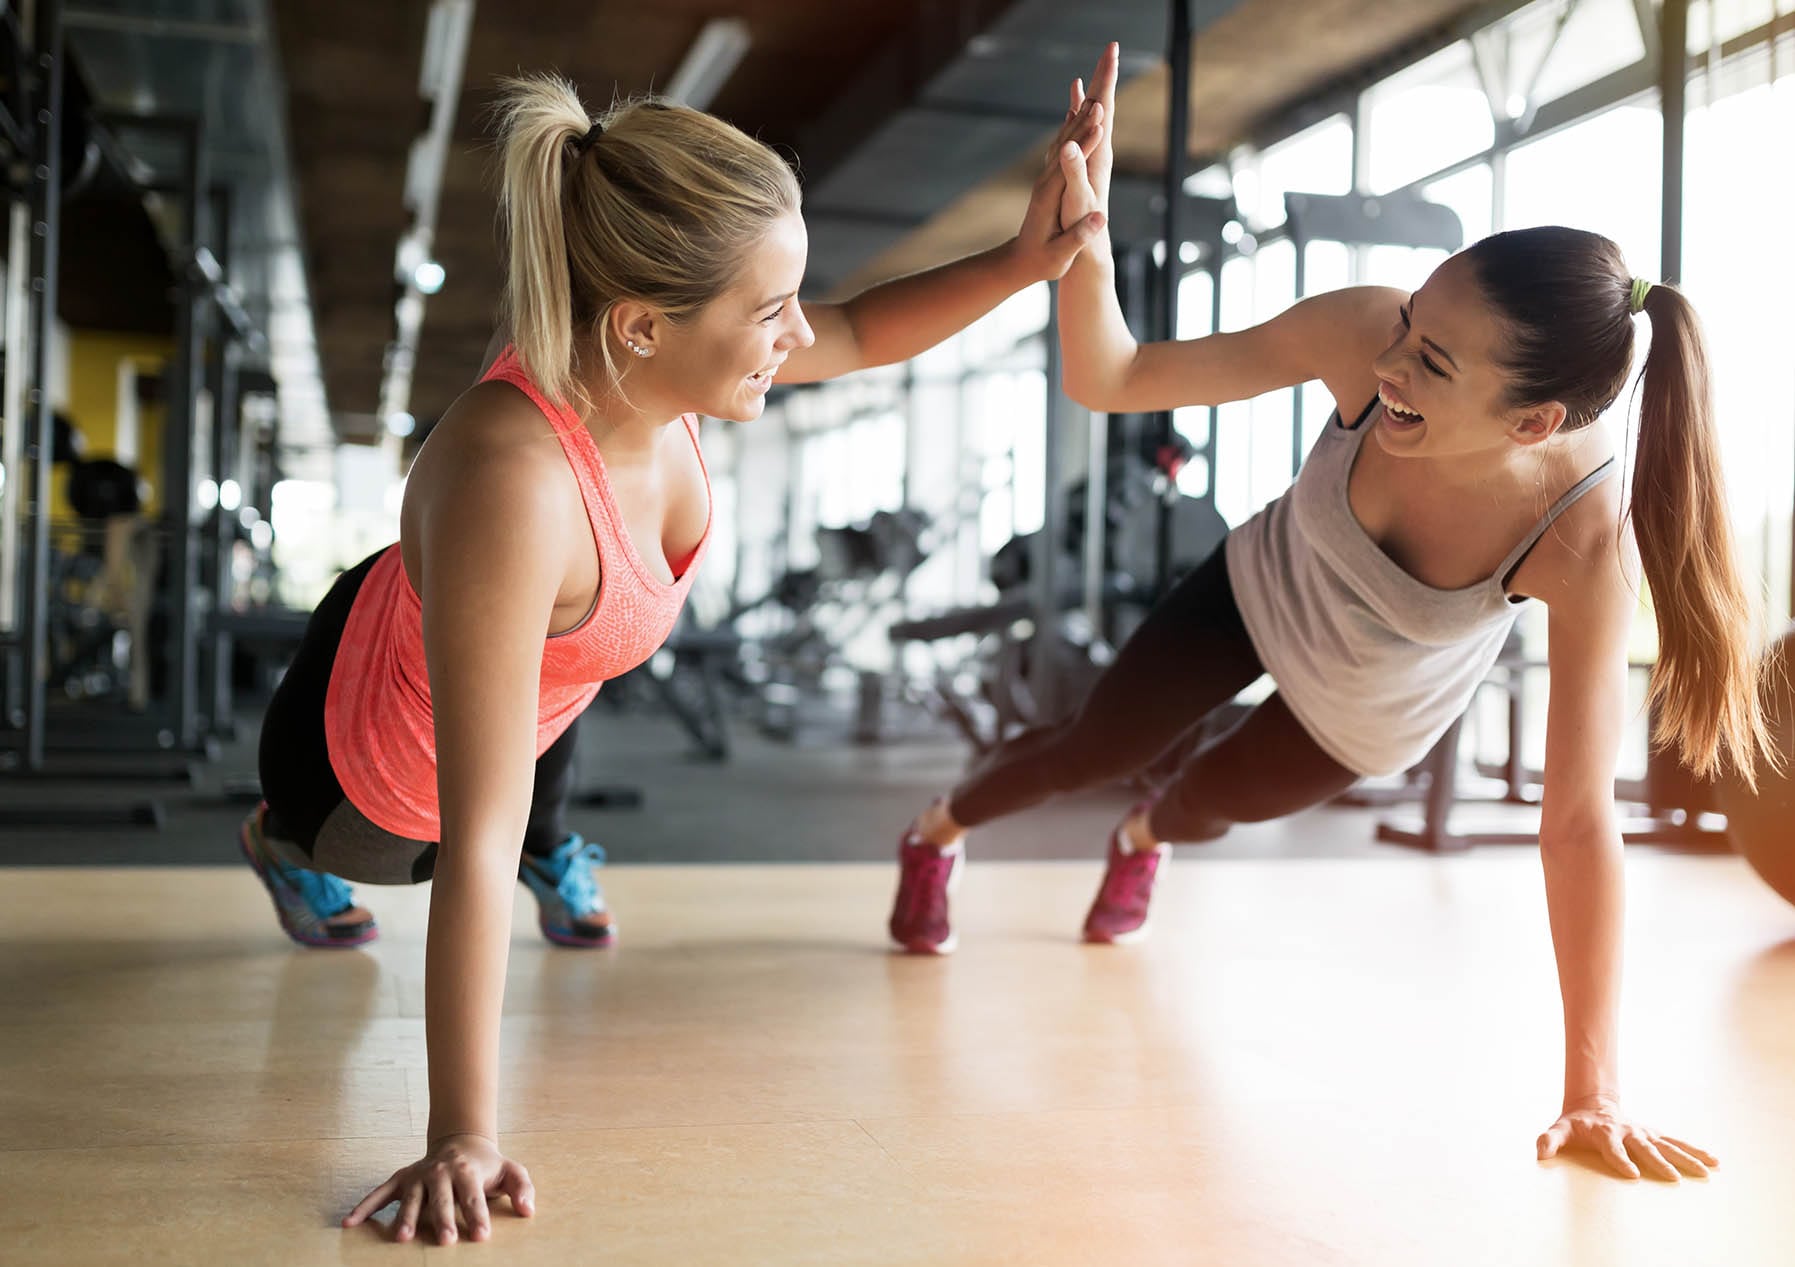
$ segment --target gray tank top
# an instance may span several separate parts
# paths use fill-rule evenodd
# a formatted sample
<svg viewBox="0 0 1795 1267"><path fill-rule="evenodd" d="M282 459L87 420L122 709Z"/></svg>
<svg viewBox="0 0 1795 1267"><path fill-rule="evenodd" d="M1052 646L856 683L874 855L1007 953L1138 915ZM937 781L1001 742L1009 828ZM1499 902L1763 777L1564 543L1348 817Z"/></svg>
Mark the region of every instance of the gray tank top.
<svg viewBox="0 0 1795 1267"><path fill-rule="evenodd" d="M1348 475L1377 408L1375 401L1351 428L1334 413L1287 492L1226 537L1225 559L1237 604L1256 651L1291 712L1323 749L1348 768L1368 777L1394 774L1416 763L1464 711L1500 653L1522 601L1509 597L1505 587L1516 567L1560 514L1615 470L1612 457L1565 492L1485 581L1447 591L1426 585L1402 569L1365 533L1348 504Z"/></svg>

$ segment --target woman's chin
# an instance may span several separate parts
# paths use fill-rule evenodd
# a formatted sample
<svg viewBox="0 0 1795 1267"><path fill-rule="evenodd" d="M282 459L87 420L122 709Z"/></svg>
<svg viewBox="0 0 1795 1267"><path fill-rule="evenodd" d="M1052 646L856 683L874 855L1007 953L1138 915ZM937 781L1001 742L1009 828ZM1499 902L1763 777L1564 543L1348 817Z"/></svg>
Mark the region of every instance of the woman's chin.
<svg viewBox="0 0 1795 1267"><path fill-rule="evenodd" d="M745 423L757 420L764 411L765 403L764 394L746 398L740 396L727 402L717 402L717 408L699 410L704 416L720 420Z"/></svg>
<svg viewBox="0 0 1795 1267"><path fill-rule="evenodd" d="M763 413L766 405L767 397L765 390L757 391L746 388L734 394L729 403L729 412L713 416L725 417L732 421L741 422L756 421Z"/></svg>
<svg viewBox="0 0 1795 1267"><path fill-rule="evenodd" d="M1413 455L1425 441L1427 430L1427 422L1401 423L1392 420L1387 413L1378 420L1376 435L1381 447L1392 454L1401 455Z"/></svg>

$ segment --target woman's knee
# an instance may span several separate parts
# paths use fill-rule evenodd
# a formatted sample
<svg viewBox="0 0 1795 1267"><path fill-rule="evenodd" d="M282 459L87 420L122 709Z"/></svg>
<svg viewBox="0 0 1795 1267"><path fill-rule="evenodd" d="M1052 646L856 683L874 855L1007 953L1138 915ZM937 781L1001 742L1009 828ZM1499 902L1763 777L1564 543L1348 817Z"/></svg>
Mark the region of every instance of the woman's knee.
<svg viewBox="0 0 1795 1267"><path fill-rule="evenodd" d="M329 872L352 882L387 885L411 885L431 878L437 845L400 837L377 826L345 799L331 812L317 836L311 852L313 869Z"/></svg>
<svg viewBox="0 0 1795 1267"><path fill-rule="evenodd" d="M1156 799L1149 812L1148 827L1155 839L1179 843L1207 843L1224 837L1237 820L1222 812L1212 799L1203 797L1200 789L1192 787L1181 781L1168 788Z"/></svg>

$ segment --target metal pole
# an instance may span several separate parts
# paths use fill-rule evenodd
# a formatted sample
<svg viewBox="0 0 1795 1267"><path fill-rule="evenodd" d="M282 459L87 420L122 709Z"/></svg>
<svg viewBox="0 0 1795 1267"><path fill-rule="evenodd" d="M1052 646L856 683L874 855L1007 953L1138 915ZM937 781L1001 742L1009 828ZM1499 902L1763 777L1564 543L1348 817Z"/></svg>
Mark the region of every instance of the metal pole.
<svg viewBox="0 0 1795 1267"><path fill-rule="evenodd" d="M0 493L0 630L5 662L0 667L4 698L0 703L0 724L12 729L24 726L24 683L20 586L24 549L22 531L25 439L24 430L29 307L30 208L15 201L10 210L4 305L4 378L0 382L0 419L20 419L21 425L0 427L0 467L6 478Z"/></svg>
<svg viewBox="0 0 1795 1267"><path fill-rule="evenodd" d="M1181 211L1189 145L1188 138L1191 66L1192 24L1189 0L1172 0L1168 46L1169 81L1167 149L1164 178L1163 242L1164 246L1160 320L1161 338L1176 338L1179 285L1183 269L1181 251L1184 238ZM1172 567L1172 488L1160 506L1156 539L1156 594L1169 592ZM1173 431L1172 415L1169 410L1160 416L1158 446L1170 445Z"/></svg>
<svg viewBox="0 0 1795 1267"><path fill-rule="evenodd" d="M1107 551L1108 455L1109 414L1102 411L1088 411L1085 508L1085 534L1083 558L1083 597L1091 638L1104 637L1104 601L1103 586Z"/></svg>
<svg viewBox="0 0 1795 1267"><path fill-rule="evenodd" d="M1058 677L1061 657L1057 654L1058 620L1058 567L1060 548L1066 533L1066 500L1063 476L1064 436L1071 406L1061 387L1062 366L1059 345L1060 295L1058 285L1050 285L1048 322L1045 333L1046 404L1043 483L1044 487L1043 522L1035 541L1031 565L1035 583L1035 618L1029 683L1038 707L1038 723L1058 721L1063 694Z"/></svg>
<svg viewBox="0 0 1795 1267"><path fill-rule="evenodd" d="M201 556L200 588L208 595L209 617L202 641L204 647L201 710L212 734L229 734L232 729L232 701L230 680L232 641L230 634L217 631L217 617L228 610L231 590L230 555L235 511L224 506L225 481L235 478L238 419L237 342L228 322L216 319L207 362L207 381L214 407L209 459L213 477L221 493L206 523L206 547ZM214 253L224 277L228 280L231 225L231 190L218 185L210 191L211 222L208 226Z"/></svg>
<svg viewBox="0 0 1795 1267"><path fill-rule="evenodd" d="M164 540L167 553L165 599L168 621L166 651L168 659L166 716L171 746L187 751L197 744L197 633L194 594L196 533L192 529L193 455L199 393L203 374L203 344L209 305L194 270L194 252L203 242L202 222L206 185L202 120L194 119L176 127L185 144L182 202L186 238L176 296L176 353L171 369L164 458L163 509Z"/></svg>
<svg viewBox="0 0 1795 1267"><path fill-rule="evenodd" d="M30 336L29 416L33 422L30 454L32 471L30 538L27 547L24 630L25 767L33 772L43 769L46 733L45 675L48 659L48 604L49 530L53 436L52 403L49 396L49 343L58 298L57 252L60 226L61 124L64 67L60 0L37 0L35 79L39 87L32 127L31 233L32 311Z"/></svg>
<svg viewBox="0 0 1795 1267"><path fill-rule="evenodd" d="M1293 482L1299 473L1305 457L1303 418L1305 385L1298 383L1293 388L1291 431L1291 475ZM1306 240L1298 233L1293 233L1291 240L1294 251L1294 299L1299 302L1306 293Z"/></svg>
<svg viewBox="0 0 1795 1267"><path fill-rule="evenodd" d="M1217 465L1219 448L1219 405L1207 407L1207 434L1202 453L1206 466L1205 478L1207 499L1212 507L1216 498ZM1222 319L1222 291L1223 269L1220 249L1210 252L1211 308L1209 328L1212 333L1219 332ZM1218 248L1220 243L1211 243Z"/></svg>
<svg viewBox="0 0 1795 1267"><path fill-rule="evenodd" d="M1665 281L1674 283L1681 275L1683 226L1684 159L1686 121L1687 39L1688 0L1664 0L1661 11L1660 70L1663 124L1661 256L1660 275Z"/></svg>

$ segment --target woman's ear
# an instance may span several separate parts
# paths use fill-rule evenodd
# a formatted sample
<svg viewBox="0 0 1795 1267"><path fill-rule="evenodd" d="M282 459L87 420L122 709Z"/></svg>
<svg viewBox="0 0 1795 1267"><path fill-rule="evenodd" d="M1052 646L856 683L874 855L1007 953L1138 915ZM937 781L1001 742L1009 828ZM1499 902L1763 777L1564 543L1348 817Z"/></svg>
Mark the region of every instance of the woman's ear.
<svg viewBox="0 0 1795 1267"><path fill-rule="evenodd" d="M1561 402L1552 401L1518 411L1511 417L1510 430L1518 442L1525 444L1535 444L1551 438L1563 425L1568 412Z"/></svg>
<svg viewBox="0 0 1795 1267"><path fill-rule="evenodd" d="M661 316L652 308L635 300L622 300L613 304L609 313L607 324L614 346L640 357L650 356L659 350L658 339L662 324Z"/></svg>

